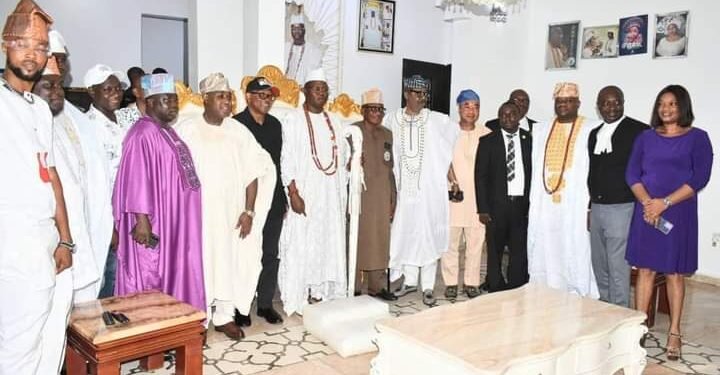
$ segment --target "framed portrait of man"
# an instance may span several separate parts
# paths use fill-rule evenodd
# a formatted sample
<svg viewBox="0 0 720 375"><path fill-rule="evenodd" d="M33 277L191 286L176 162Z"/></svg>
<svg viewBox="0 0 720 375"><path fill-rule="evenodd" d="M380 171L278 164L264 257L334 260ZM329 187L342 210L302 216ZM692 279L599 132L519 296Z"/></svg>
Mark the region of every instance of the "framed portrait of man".
<svg viewBox="0 0 720 375"><path fill-rule="evenodd" d="M572 21L574 22L556 23L548 25L548 33L546 51L546 61L545 66L546 70L558 70L575 69L577 66L577 50L580 25L580 21Z"/></svg>
<svg viewBox="0 0 720 375"><path fill-rule="evenodd" d="M629 17L619 19L620 33L619 39L620 45L619 52L619 56L623 56L643 54L647 53L648 39L648 15L641 15Z"/></svg>
<svg viewBox="0 0 720 375"><path fill-rule="evenodd" d="M663 14L659 14L655 16L655 40L653 58L661 58L686 57L689 37L688 29L689 29L689 11L680 11Z"/></svg>
<svg viewBox="0 0 720 375"><path fill-rule="evenodd" d="M358 32L358 50L389 53L393 53L394 43L394 30L396 7L395 1L385 0L360 0Z"/></svg>
<svg viewBox="0 0 720 375"><path fill-rule="evenodd" d="M612 58L618 56L618 33L619 29L618 25L607 25L603 26L596 26L583 28L583 33L581 53L581 59Z"/></svg>

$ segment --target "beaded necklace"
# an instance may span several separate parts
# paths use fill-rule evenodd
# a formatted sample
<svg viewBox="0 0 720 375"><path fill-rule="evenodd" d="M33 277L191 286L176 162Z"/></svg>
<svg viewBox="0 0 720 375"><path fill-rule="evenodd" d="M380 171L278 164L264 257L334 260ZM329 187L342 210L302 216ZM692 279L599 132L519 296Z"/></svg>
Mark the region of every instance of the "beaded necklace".
<svg viewBox="0 0 720 375"><path fill-rule="evenodd" d="M303 44L301 48L301 49L298 61L295 68L295 76L297 76L302 60L305 50L305 44ZM285 73L288 76L290 72L290 64L292 60L293 54L293 46L295 45L291 45L290 48L287 64L286 63L287 69Z"/></svg>
<svg viewBox="0 0 720 375"><path fill-rule="evenodd" d="M330 139L332 143L332 154L330 163L327 167L323 167L317 155L317 151L313 126L310 117L309 111L305 108L304 110L311 148L311 154L316 167L325 174L329 176L333 175L337 172L338 158L338 149L335 132L330 121L328 114L324 111L322 112L331 135Z"/></svg>
<svg viewBox="0 0 720 375"><path fill-rule="evenodd" d="M401 176L400 177L399 190L402 190L402 185L403 175L411 180L415 180L417 186L409 186L412 190L416 187L419 191L419 184L424 156L425 136L425 126L429 116L429 110L423 108L419 114L415 116L406 114L402 108L395 113L397 123L400 125L400 146L401 150L400 157ZM417 145L413 146L413 128L417 128Z"/></svg>
<svg viewBox="0 0 720 375"><path fill-rule="evenodd" d="M546 178L548 147L554 131L559 122L557 119L554 121L546 142L543 164L543 182L544 188L547 194L552 195L556 193L562 185L563 179L567 164L570 146L574 139L574 134L580 119L578 116L573 122L570 132L565 143L564 150L563 160L558 180L552 188L548 188L547 178Z"/></svg>

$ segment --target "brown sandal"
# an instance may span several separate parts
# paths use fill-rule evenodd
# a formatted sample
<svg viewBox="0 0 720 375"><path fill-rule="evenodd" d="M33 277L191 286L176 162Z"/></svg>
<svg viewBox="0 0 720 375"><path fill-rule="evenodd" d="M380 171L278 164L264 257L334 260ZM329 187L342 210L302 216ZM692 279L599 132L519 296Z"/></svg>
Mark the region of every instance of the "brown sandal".
<svg viewBox="0 0 720 375"><path fill-rule="evenodd" d="M666 346L666 356L669 361L678 361L681 357L682 335L680 334L669 332L668 337L668 343ZM669 344L671 338L676 338L680 341L680 345L676 347Z"/></svg>

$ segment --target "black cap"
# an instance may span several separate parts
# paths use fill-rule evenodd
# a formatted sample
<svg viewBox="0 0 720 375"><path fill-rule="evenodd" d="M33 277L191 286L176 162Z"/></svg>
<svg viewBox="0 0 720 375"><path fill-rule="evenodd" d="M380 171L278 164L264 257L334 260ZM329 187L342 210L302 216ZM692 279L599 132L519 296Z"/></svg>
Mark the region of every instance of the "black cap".
<svg viewBox="0 0 720 375"><path fill-rule="evenodd" d="M249 93L269 89L271 90L274 96L278 96L280 92L278 88L272 85L266 78L258 76L251 80L248 84L245 91Z"/></svg>

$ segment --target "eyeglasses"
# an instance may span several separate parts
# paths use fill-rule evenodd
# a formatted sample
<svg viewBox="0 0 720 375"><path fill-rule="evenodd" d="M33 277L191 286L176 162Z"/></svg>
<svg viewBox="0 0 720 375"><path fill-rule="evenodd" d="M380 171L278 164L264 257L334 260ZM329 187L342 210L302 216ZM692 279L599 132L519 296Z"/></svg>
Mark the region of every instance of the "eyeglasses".
<svg viewBox="0 0 720 375"><path fill-rule="evenodd" d="M271 93L270 94L261 92L253 92L249 94L256 95L259 99L264 100L276 101L276 97Z"/></svg>
<svg viewBox="0 0 720 375"><path fill-rule="evenodd" d="M41 44L31 43L30 41L22 39L14 40L7 43L8 48L23 51L29 51L37 54L49 56L50 54L49 46L46 44Z"/></svg>
<svg viewBox="0 0 720 375"><path fill-rule="evenodd" d="M415 94L416 96L421 97L426 97L428 96L428 92L426 91L414 90L410 90L410 92Z"/></svg>
<svg viewBox="0 0 720 375"><path fill-rule="evenodd" d="M386 108L379 106L366 106L362 108L366 109L368 112L373 113L384 113L386 110Z"/></svg>

